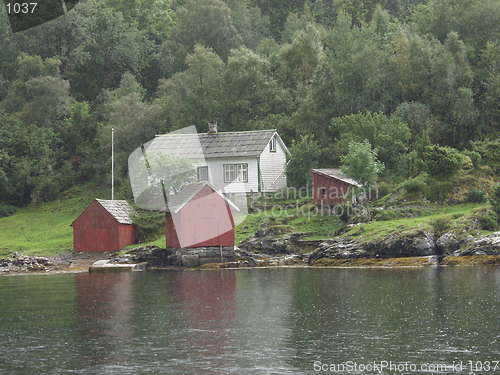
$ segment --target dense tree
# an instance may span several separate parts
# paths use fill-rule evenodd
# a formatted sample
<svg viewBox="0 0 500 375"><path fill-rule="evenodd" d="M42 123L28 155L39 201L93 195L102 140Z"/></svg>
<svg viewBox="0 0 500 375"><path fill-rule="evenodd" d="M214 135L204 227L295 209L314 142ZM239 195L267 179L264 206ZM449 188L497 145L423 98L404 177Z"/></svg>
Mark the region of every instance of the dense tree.
<svg viewBox="0 0 500 375"><path fill-rule="evenodd" d="M376 151L372 149L372 147L368 141L360 142L353 142L348 143L348 151L342 158L342 170L345 174L361 184L366 190L375 185L377 178L382 172L384 169L384 164L378 160Z"/></svg>
<svg viewBox="0 0 500 375"><path fill-rule="evenodd" d="M410 135L410 131L407 124L403 122L397 117L388 117L380 113L368 113L355 114L333 119L332 122L332 131L338 134L338 139L334 146L339 156L345 154L349 146L352 142L362 142L366 140L377 150L381 161L389 168L395 167L399 159L400 155L406 153L408 150Z"/></svg>
<svg viewBox="0 0 500 375"><path fill-rule="evenodd" d="M304 186L311 167L339 165L354 141L362 150L367 139L385 165L387 177L409 177L428 169L437 160L468 162L468 155L479 165L478 152L485 171L499 173L498 145L500 88L500 4L497 0L174 0L87 0L78 4L66 15L33 29L12 34L4 10L0 6L0 132L0 201L21 204L50 198L60 190L93 178L101 182L109 172L110 128L116 128L118 182L126 180L127 154L156 134L194 125L204 132L208 121L218 121L222 131L276 128L294 153L288 172L291 184Z"/></svg>
<svg viewBox="0 0 500 375"><path fill-rule="evenodd" d="M301 137L298 141L293 142L290 150L292 157L287 172L288 181L290 185L299 188L306 187L310 180L310 169L316 167L321 164L321 149L319 144L311 135L306 135Z"/></svg>
<svg viewBox="0 0 500 375"><path fill-rule="evenodd" d="M222 89L221 85L225 64L213 50L200 45L194 46L194 51L186 57L186 63L187 69L183 72L177 73L172 77L166 80L161 81L159 89L159 101L168 113L168 119L173 125L176 128L193 125L205 127L207 123L218 119L221 113L220 102Z"/></svg>

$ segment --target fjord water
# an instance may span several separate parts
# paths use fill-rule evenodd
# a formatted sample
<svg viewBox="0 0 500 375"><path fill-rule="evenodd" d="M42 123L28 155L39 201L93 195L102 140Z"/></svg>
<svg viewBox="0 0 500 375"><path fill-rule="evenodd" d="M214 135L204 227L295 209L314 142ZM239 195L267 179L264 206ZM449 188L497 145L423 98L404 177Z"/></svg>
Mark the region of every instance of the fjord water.
<svg viewBox="0 0 500 375"><path fill-rule="evenodd" d="M31 275L0 277L0 374L304 374L314 373L314 363L337 364L350 360L360 364L378 361L451 364L455 361L494 361L500 358L500 269L496 267L403 269L274 269L96 274ZM496 372L477 371L478 375ZM459 373L451 370L442 373ZM425 373L421 371L400 373Z"/></svg>

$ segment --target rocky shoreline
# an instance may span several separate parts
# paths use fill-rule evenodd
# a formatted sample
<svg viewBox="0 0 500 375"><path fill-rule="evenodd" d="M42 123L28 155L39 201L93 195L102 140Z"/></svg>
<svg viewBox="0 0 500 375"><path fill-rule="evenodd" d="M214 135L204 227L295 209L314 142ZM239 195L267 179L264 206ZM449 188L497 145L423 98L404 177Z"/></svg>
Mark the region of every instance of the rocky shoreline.
<svg viewBox="0 0 500 375"><path fill-rule="evenodd" d="M417 267L433 265L477 265L481 264L500 265L500 232L475 237L448 232L437 237L428 232L420 230L391 234L382 240L370 242L357 238L339 236L326 240L303 240L307 233L287 233L271 228L260 230L253 238L243 242L239 247L205 247L190 249L165 249L154 246L142 246L130 250L125 254L117 253L66 253L53 257L29 256L14 252L8 257L0 260L0 274L68 272L78 272L87 271L92 263L101 259L108 259L113 264L145 263L151 269L208 269L297 266L306 267Z"/></svg>

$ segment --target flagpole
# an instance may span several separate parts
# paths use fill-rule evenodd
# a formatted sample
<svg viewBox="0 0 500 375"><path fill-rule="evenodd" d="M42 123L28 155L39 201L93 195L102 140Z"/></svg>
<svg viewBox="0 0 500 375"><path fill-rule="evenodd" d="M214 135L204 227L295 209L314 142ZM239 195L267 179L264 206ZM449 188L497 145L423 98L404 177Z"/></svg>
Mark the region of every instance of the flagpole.
<svg viewBox="0 0 500 375"><path fill-rule="evenodd" d="M114 128L112 128L111 131L111 200L114 200Z"/></svg>

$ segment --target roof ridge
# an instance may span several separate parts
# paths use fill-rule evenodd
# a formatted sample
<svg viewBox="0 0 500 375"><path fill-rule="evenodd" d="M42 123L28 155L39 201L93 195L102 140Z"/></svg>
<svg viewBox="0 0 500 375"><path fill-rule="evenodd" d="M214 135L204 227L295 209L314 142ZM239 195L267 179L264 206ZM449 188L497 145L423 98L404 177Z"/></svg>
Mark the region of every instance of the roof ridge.
<svg viewBox="0 0 500 375"><path fill-rule="evenodd" d="M251 133L266 132L275 132L278 130L276 129L263 129L261 130L240 131L238 131L218 132L218 133L211 134L206 132L202 133L173 133L157 134L155 135L156 137L161 136L178 136L199 135L210 135L231 134Z"/></svg>

